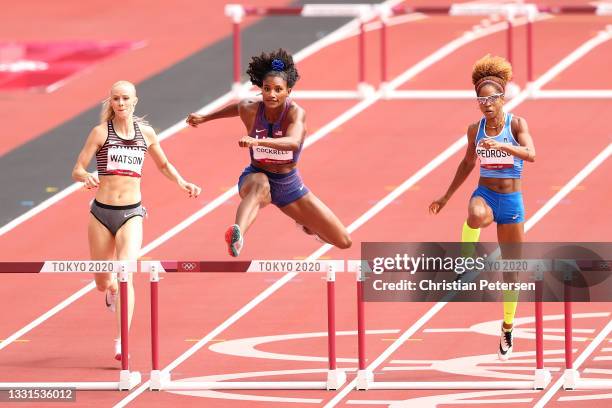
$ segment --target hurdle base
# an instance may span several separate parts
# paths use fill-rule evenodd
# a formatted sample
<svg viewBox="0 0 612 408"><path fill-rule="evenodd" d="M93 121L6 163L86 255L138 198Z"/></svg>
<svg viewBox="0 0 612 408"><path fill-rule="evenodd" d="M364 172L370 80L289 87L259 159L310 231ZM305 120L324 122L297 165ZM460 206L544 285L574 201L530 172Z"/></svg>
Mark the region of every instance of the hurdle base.
<svg viewBox="0 0 612 408"><path fill-rule="evenodd" d="M118 387L119 385L119 390L130 390L141 382L141 376L139 372L132 371L126 370L120 370L120 377Z"/></svg>
<svg viewBox="0 0 612 408"><path fill-rule="evenodd" d="M551 374L548 370L544 369L537 369L535 370L534 379L534 389L537 390L542 390L546 388L547 388L550 383L552 378Z"/></svg>
<svg viewBox="0 0 612 408"><path fill-rule="evenodd" d="M359 94L362 98L366 98L371 96L375 94L376 90L373 86L365 82L362 82L358 84L358 92Z"/></svg>
<svg viewBox="0 0 612 408"><path fill-rule="evenodd" d="M358 370L356 381L356 386L354 387L358 390L367 390L371 387L370 386L374 381L374 376L372 372L368 370Z"/></svg>
<svg viewBox="0 0 612 408"><path fill-rule="evenodd" d="M150 374L150 385L149 389L153 391L159 391L166 388L164 388L166 384L171 382L171 373L165 372L158 370L152 370Z"/></svg>
<svg viewBox="0 0 612 408"><path fill-rule="evenodd" d="M564 390L572 390L577 388L577 384L578 384L580 380L580 376L579 372L575 369L566 369L564 372L563 376L564 380L563 386Z"/></svg>
<svg viewBox="0 0 612 408"><path fill-rule="evenodd" d="M337 390L346 382L347 378L346 373L342 370L336 369L334 370L329 370L327 377L327 390Z"/></svg>
<svg viewBox="0 0 612 408"><path fill-rule="evenodd" d="M508 100L510 100L517 96L521 91L521 89L519 85L515 82L511 81L506 85L505 96Z"/></svg>
<svg viewBox="0 0 612 408"><path fill-rule="evenodd" d="M564 382L563 386L564 390L608 390L612 389L612 380L602 379L586 379L580 378L580 373L575 369L566 369L564 372Z"/></svg>
<svg viewBox="0 0 612 408"><path fill-rule="evenodd" d="M388 82L382 82L379 86L379 91L381 95L382 98L386 100L391 98L390 97L390 96L393 91L393 89Z"/></svg>

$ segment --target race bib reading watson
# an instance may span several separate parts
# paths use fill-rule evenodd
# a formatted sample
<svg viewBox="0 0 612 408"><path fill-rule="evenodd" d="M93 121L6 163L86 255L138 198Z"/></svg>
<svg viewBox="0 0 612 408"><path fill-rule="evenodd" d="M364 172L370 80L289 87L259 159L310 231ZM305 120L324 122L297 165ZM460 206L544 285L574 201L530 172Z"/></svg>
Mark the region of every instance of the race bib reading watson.
<svg viewBox="0 0 612 408"><path fill-rule="evenodd" d="M133 149L126 147L109 147L107 158L107 170L109 173L121 175L133 175L140 176L142 172L142 167L144 160L144 151L138 148Z"/></svg>

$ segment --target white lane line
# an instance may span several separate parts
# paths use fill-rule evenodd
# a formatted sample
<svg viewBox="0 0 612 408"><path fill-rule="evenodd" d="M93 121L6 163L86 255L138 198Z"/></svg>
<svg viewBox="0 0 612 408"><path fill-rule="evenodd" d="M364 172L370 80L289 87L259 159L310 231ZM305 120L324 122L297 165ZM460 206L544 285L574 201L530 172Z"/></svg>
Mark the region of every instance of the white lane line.
<svg viewBox="0 0 612 408"><path fill-rule="evenodd" d="M603 150L586 166L578 173L560 190L542 207L537 211L525 225L526 228L529 228L536 223L555 206L581 182L592 172L606 160L609 158L612 153L612 143L611 143Z"/></svg>
<svg viewBox="0 0 612 408"><path fill-rule="evenodd" d="M1 350L17 340L25 334L71 304L85 294L92 290L95 286L95 282L90 282L90 283L61 302L28 324L0 342L0 350Z"/></svg>

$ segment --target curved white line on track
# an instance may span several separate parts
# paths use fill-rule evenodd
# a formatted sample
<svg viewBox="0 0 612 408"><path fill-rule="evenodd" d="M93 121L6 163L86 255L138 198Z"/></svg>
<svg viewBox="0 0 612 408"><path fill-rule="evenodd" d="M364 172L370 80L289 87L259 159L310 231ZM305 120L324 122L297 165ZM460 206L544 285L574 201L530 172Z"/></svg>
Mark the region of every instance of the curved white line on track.
<svg viewBox="0 0 612 408"><path fill-rule="evenodd" d="M237 357L267 359L290 361L328 362L328 356L321 356L303 355L271 352L257 349L269 343L327 337L328 331L320 332L298 333L264 336L250 337L223 341L209 345L209 350L216 353L229 355ZM372 335L379 334L396 334L401 330L369 330L365 333ZM358 331L337 331L335 336L356 336ZM359 361L355 358L336 358L337 363L356 363Z"/></svg>

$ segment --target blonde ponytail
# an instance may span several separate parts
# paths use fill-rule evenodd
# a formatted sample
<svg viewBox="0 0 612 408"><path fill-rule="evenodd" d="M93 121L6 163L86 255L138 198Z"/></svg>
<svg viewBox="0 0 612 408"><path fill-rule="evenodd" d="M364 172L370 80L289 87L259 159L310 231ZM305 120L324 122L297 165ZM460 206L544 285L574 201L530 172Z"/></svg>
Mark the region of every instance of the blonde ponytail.
<svg viewBox="0 0 612 408"><path fill-rule="evenodd" d="M100 114L100 123L104 124L114 119L115 115L110 102L110 96L103 100L102 104L102 108ZM150 126L144 117L136 116L132 111L132 120L140 125ZM134 85L129 81L121 80L112 85L111 90L120 85L127 85L132 87L134 91L134 96L136 96L136 89Z"/></svg>

